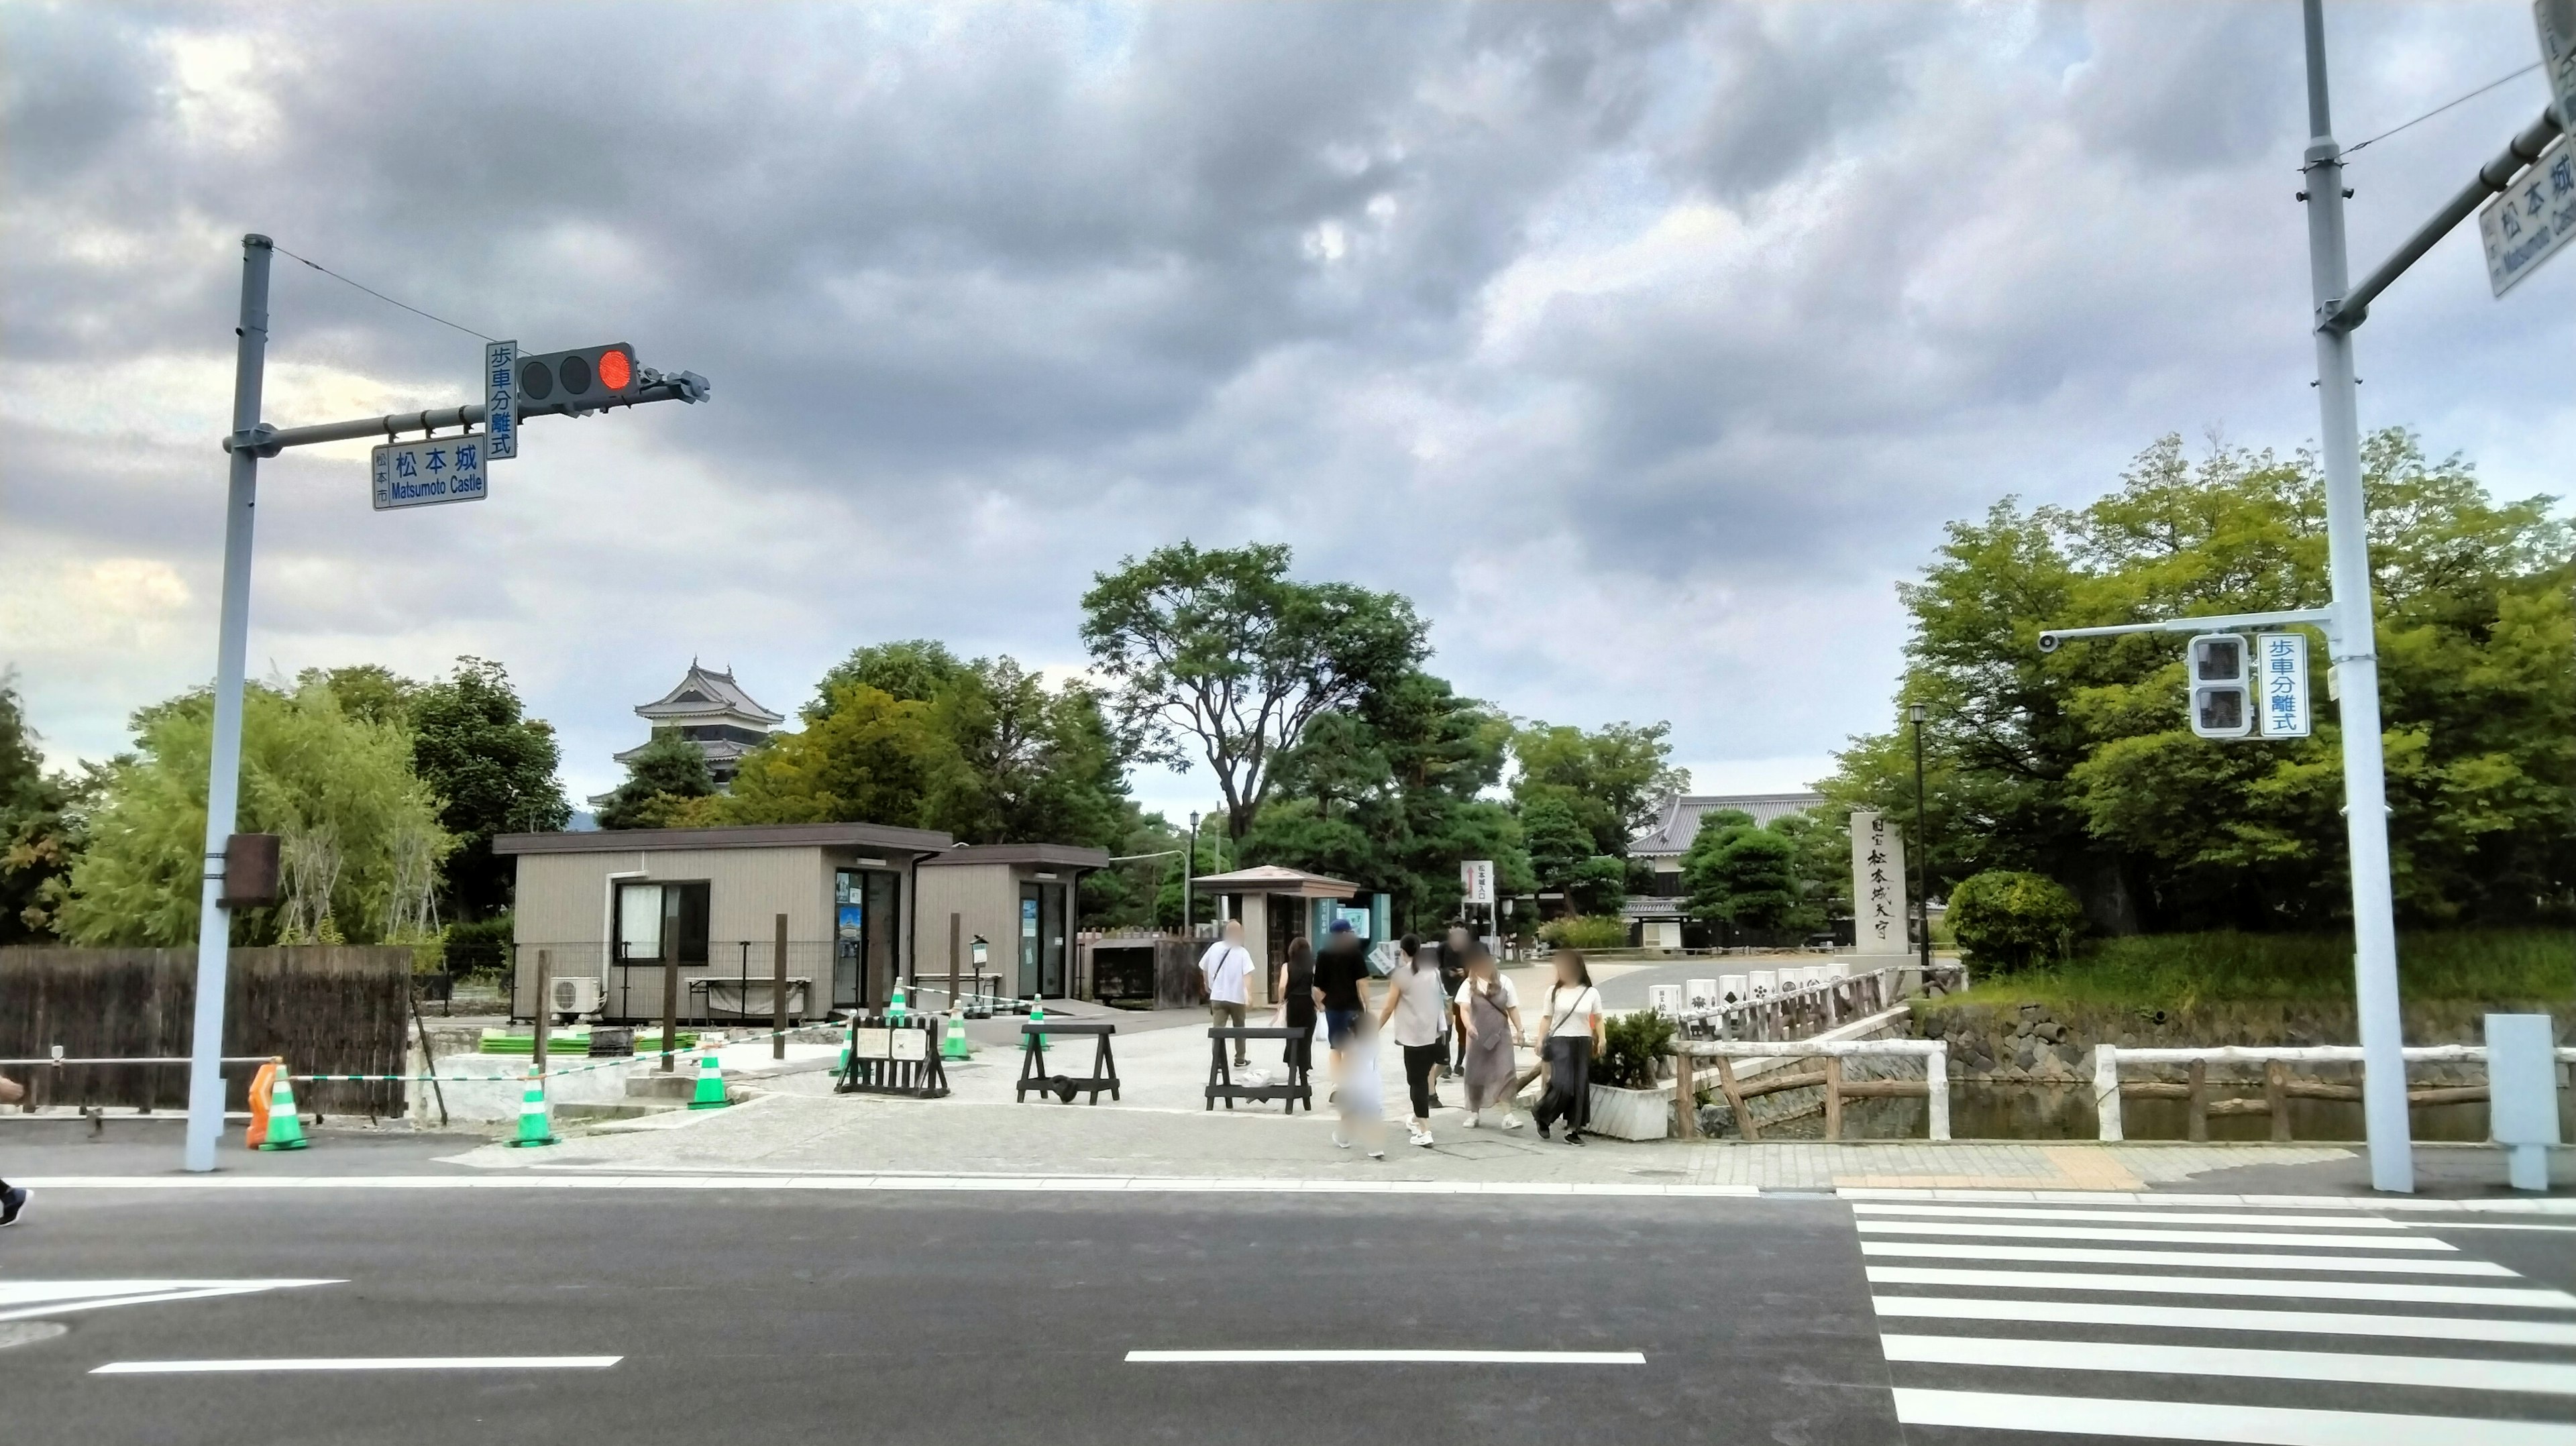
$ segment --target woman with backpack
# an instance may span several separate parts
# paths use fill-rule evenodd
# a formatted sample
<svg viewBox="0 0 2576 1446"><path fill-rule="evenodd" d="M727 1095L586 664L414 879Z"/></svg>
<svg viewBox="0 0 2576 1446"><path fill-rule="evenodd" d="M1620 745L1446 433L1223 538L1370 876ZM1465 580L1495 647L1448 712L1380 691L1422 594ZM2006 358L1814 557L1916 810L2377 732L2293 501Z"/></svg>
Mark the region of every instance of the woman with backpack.
<svg viewBox="0 0 2576 1446"><path fill-rule="evenodd" d="M1579 951L1568 949L1555 954L1555 977L1545 1004L1542 1048L1550 1065L1548 1089L1534 1113L1540 1138L1549 1138L1551 1124L1561 1119L1566 1123L1565 1143L1582 1145L1581 1129L1588 1121L1589 1067L1602 1041L1602 1001Z"/></svg>

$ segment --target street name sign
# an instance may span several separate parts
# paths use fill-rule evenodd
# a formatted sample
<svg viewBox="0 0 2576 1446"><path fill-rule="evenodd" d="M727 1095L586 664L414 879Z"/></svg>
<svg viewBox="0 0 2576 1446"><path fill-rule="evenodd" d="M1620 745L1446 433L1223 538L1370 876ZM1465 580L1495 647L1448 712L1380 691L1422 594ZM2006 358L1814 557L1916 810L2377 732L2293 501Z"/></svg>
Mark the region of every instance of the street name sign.
<svg viewBox="0 0 2576 1446"><path fill-rule="evenodd" d="M487 461L516 458L516 381L518 352L515 340L487 343L482 383L485 396L487 441L484 456Z"/></svg>
<svg viewBox="0 0 2576 1446"><path fill-rule="evenodd" d="M379 445L372 450L371 470L374 510L386 510L484 499L488 494L485 460L486 433Z"/></svg>
<svg viewBox="0 0 2576 1446"><path fill-rule="evenodd" d="M2505 191L2480 211L2479 222L2493 294L2499 297L2576 237L2576 147L2564 133Z"/></svg>
<svg viewBox="0 0 2576 1446"><path fill-rule="evenodd" d="M2280 632L2255 635L2255 681L2260 734L2264 739L2310 737L2313 721L2308 674L2308 638L2304 633Z"/></svg>
<svg viewBox="0 0 2576 1446"><path fill-rule="evenodd" d="M2562 128L2565 132L2576 133L2576 0L2534 0L2533 11L2545 72L2554 95Z"/></svg>

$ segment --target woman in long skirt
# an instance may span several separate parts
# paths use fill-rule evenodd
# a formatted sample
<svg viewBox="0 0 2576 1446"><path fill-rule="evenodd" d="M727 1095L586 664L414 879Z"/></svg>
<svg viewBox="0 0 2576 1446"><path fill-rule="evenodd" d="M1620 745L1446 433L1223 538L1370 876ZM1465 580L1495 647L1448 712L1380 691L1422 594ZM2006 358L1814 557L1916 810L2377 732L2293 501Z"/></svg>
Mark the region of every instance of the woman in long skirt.
<svg viewBox="0 0 2576 1446"><path fill-rule="evenodd" d="M1500 974L1490 953L1479 946L1469 951L1466 977L1457 996L1465 1043L1466 1126L1478 1127L1482 1110L1500 1107L1502 1128L1516 1129L1520 1122L1510 1109L1516 1081L1514 1046L1524 1037L1513 984Z"/></svg>
<svg viewBox="0 0 2576 1446"><path fill-rule="evenodd" d="M1562 949L1555 956L1555 978L1545 1002L1544 1048L1550 1062L1549 1089L1534 1113L1540 1137L1548 1138L1551 1125L1560 1119L1566 1124L1565 1143L1582 1145L1581 1129L1588 1123L1589 1068L1601 1042L1603 1005L1598 990L1592 985L1581 953Z"/></svg>

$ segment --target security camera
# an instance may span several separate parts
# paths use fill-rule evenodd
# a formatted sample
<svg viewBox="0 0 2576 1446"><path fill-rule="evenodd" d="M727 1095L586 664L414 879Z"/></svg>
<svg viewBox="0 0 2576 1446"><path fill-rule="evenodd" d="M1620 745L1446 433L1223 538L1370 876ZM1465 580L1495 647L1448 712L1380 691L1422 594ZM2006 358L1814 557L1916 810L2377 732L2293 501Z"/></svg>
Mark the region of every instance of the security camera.
<svg viewBox="0 0 2576 1446"><path fill-rule="evenodd" d="M2061 645L2063 640L2060 635L2054 632L2043 632L2037 637L2038 650L2044 654L2054 653Z"/></svg>

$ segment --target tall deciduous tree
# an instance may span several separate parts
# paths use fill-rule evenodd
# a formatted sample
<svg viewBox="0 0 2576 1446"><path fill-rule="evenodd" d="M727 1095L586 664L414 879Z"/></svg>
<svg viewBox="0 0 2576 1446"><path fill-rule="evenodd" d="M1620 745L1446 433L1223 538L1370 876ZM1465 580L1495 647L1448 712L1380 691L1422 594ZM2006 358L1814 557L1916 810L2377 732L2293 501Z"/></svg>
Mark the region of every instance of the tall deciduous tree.
<svg viewBox="0 0 2576 1446"><path fill-rule="evenodd" d="M2320 605L2327 597L2322 480L2312 459L2218 447L2196 461L2170 436L2141 454L2117 491L2078 511L2000 503L1979 521L1956 523L1923 578L1899 590L1915 624L1900 701L1928 704L1929 859L1936 885L1988 870L2041 872L2073 888L2102 928L2315 927L2349 916L2339 737L2317 648L2315 737L2221 745L2193 738L2185 722L2180 637L2145 635L2037 652L2041 628ZM2394 882L2401 912L2413 922L2520 919L2576 907L2576 605L2576 539L2545 496L2498 504L2457 457L2429 462L2411 436L2391 429L2365 444ZM1911 742L1902 728L1855 740L1829 790L1839 801L1912 817Z"/></svg>
<svg viewBox="0 0 2576 1446"><path fill-rule="evenodd" d="M415 773L443 803L439 822L458 844L447 862L445 895L453 918L485 918L507 907L512 891L513 865L491 853L491 839L499 833L556 831L568 824L571 810L556 775L560 752L550 725L528 717L501 663L462 656L450 677L409 690L406 711L412 732ZM347 707L348 694L335 677L333 686Z"/></svg>
<svg viewBox="0 0 2576 1446"><path fill-rule="evenodd" d="M1511 791L1523 810L1540 798L1563 801L1602 854L1625 859L1631 839L1650 824L1655 807L1665 795L1688 789L1689 771L1671 765L1668 722L1642 726L1616 722L1591 733L1577 727L1533 721L1513 734L1510 748L1518 769Z"/></svg>
<svg viewBox="0 0 2576 1446"><path fill-rule="evenodd" d="M31 942L51 938L72 865L82 846L82 830L74 807L79 790L71 780L44 772L37 733L27 725L21 699L10 675L0 672L0 944Z"/></svg>
<svg viewBox="0 0 2576 1446"><path fill-rule="evenodd" d="M1301 583L1289 578L1290 548L1275 543L1206 551L1184 541L1099 575L1084 597L1082 635L1097 670L1115 686L1111 698L1120 723L1139 743L1141 757L1181 768L1196 754L1210 766L1226 803L1228 836L1241 841L1271 793L1274 768L1317 716L1393 686L1428 654L1424 625L1403 597L1338 583Z"/></svg>
<svg viewBox="0 0 2576 1446"><path fill-rule="evenodd" d="M703 750L674 729L659 729L628 762L628 778L602 803L595 818L602 829L656 828L714 820L689 817L688 812L696 801L712 799L715 791Z"/></svg>

